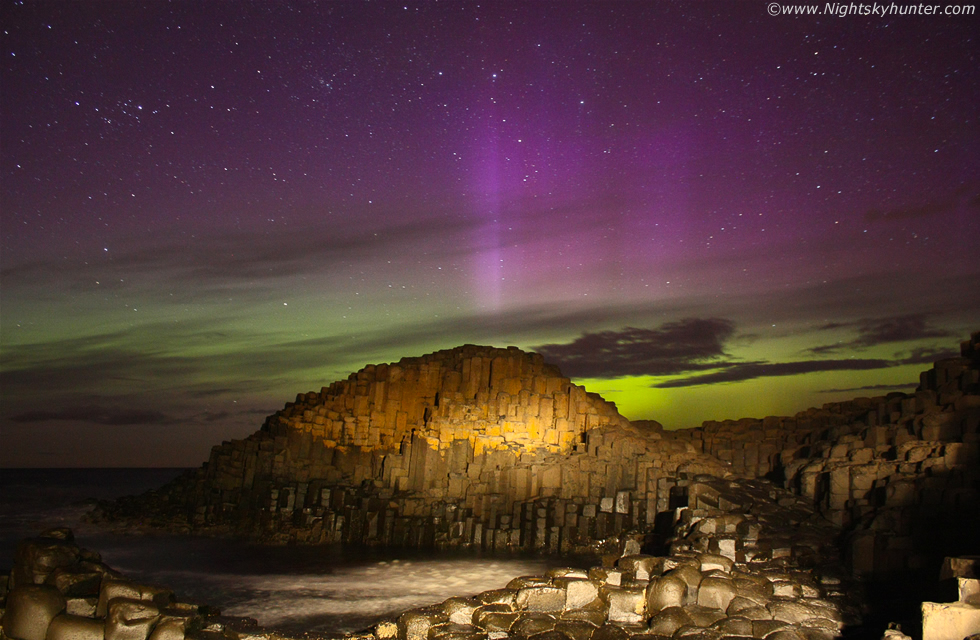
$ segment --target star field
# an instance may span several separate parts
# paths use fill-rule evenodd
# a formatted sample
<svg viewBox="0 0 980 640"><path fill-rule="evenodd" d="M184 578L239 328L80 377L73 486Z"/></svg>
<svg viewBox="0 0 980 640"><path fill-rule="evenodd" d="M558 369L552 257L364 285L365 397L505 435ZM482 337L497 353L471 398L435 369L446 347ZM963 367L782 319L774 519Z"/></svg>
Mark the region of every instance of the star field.
<svg viewBox="0 0 980 640"><path fill-rule="evenodd" d="M977 16L769 16L764 3L580 2L95 2L49 3L3 0L0 103L0 302L0 464L11 466L195 466L216 441L246 435L297 392L318 388L365 365L473 342L537 350L633 418L657 419L669 428L696 426L701 420L789 413L836 399L914 389L918 372L980 327L980 84Z"/></svg>

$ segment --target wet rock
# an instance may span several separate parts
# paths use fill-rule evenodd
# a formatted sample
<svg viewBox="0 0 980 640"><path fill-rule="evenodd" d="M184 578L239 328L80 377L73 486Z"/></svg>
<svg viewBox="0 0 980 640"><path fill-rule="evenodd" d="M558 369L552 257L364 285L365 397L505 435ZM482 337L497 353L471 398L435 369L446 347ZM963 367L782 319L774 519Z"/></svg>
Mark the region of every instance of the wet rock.
<svg viewBox="0 0 980 640"><path fill-rule="evenodd" d="M771 619L772 617L765 605L768 604L768 600L761 602L754 598L738 595L731 600L726 611L729 615L752 615L756 616L759 614L745 614L743 612L761 609L766 612L765 617L761 618L757 617L753 619Z"/></svg>
<svg viewBox="0 0 980 640"><path fill-rule="evenodd" d="M753 628L752 621L743 617L733 616L729 616L714 623L711 628L719 632L724 636L749 637L753 636Z"/></svg>
<svg viewBox="0 0 980 640"><path fill-rule="evenodd" d="M681 579L687 586L687 591L685 603L693 603L697 602L699 586L702 580L702 575L700 571L693 566L688 564L683 564L665 573L664 576L671 576Z"/></svg>
<svg viewBox="0 0 980 640"><path fill-rule="evenodd" d="M694 625L694 622L688 613L681 607L668 607L654 615L649 621L649 629L650 633L666 636L673 636L676 631L682 627Z"/></svg>
<svg viewBox="0 0 980 640"><path fill-rule="evenodd" d="M571 640L567 634L557 630L551 630L530 636L528 640Z"/></svg>
<svg viewBox="0 0 980 640"><path fill-rule="evenodd" d="M411 610L400 615L397 621L398 637L403 640L428 640L429 631L432 627L449 621L447 616L438 606Z"/></svg>
<svg viewBox="0 0 980 640"><path fill-rule="evenodd" d="M501 604L490 604L478 607L474 612L472 620L473 624L482 628L489 632L508 632L513 624L515 623L521 614L512 610L510 606ZM399 627L399 637L404 638L405 636L401 635L401 627Z"/></svg>
<svg viewBox="0 0 980 640"><path fill-rule="evenodd" d="M810 618L815 617L813 611L804 604L793 601L773 601L766 606L772 614L773 619L783 621L792 624L800 623Z"/></svg>
<svg viewBox="0 0 980 640"><path fill-rule="evenodd" d="M506 586L507 589L518 591L522 589L530 587L551 586L552 582L551 577L541 576L520 576L510 580Z"/></svg>
<svg viewBox="0 0 980 640"><path fill-rule="evenodd" d="M561 614L561 620L572 622L583 622L598 627L604 624L607 619L607 608L605 602L598 601L592 605L576 610L568 610Z"/></svg>
<svg viewBox="0 0 980 640"><path fill-rule="evenodd" d="M664 558L645 555L633 555L620 558L617 562L617 568L625 572L634 578L640 580L650 580L652 577L660 575L663 571Z"/></svg>
<svg viewBox="0 0 980 640"><path fill-rule="evenodd" d="M98 597L90 597L86 598L66 598L66 613L73 615L92 618L96 616L96 612L98 600Z"/></svg>
<svg viewBox="0 0 980 640"><path fill-rule="evenodd" d="M582 579L588 579L588 573L586 570L582 569L566 567L550 568L545 575L553 581L557 578Z"/></svg>
<svg viewBox="0 0 980 640"><path fill-rule="evenodd" d="M731 572L734 565L733 559L717 554L702 553L704 554L699 554L700 570L704 573L715 570L718 570L727 573Z"/></svg>
<svg viewBox="0 0 980 640"><path fill-rule="evenodd" d="M566 595L563 589L552 586L530 586L519 590L515 598L514 605L517 609L533 612L544 612L559 613L565 609Z"/></svg>
<svg viewBox="0 0 980 640"><path fill-rule="evenodd" d="M596 603L599 597L599 591L596 585L590 579L577 578L554 578L555 586L565 591L565 606L566 610L574 610L588 607Z"/></svg>
<svg viewBox="0 0 980 640"><path fill-rule="evenodd" d="M765 640L809 640L803 631L794 627L787 626L778 629L764 636Z"/></svg>
<svg viewBox="0 0 980 640"><path fill-rule="evenodd" d="M45 581L59 589L67 597L72 598L98 596L104 572L96 569L98 565L94 566L89 563L83 563L93 568L87 571L88 567L74 565L70 568L66 567L58 567L49 574ZM75 570L75 566L78 566L80 570Z"/></svg>
<svg viewBox="0 0 980 640"><path fill-rule="evenodd" d="M803 589L801 585L791 581L782 580L778 580L771 583L772 591L772 595L775 597L786 598L799 598L803 596Z"/></svg>
<svg viewBox="0 0 980 640"><path fill-rule="evenodd" d="M511 627L510 632L514 635L529 637L542 633L554 630L558 620L552 615L541 613L535 613L533 614L523 614L519 618Z"/></svg>
<svg viewBox="0 0 980 640"><path fill-rule="evenodd" d="M646 620L647 615L646 590L642 588L620 588L607 591L608 613L609 621L615 623L637 624Z"/></svg>
<svg viewBox="0 0 980 640"><path fill-rule="evenodd" d="M46 640L104 640L105 626L104 620L62 613L54 618L47 629Z"/></svg>
<svg viewBox="0 0 980 640"><path fill-rule="evenodd" d="M594 567L588 571L589 578L595 582L602 583L614 586L621 586L623 578L623 571L616 569L612 569L601 567Z"/></svg>
<svg viewBox="0 0 980 640"><path fill-rule="evenodd" d="M513 607L517 593L516 589L497 589L483 592L475 597L477 601L484 605L489 605L496 604L505 605L509 608Z"/></svg>
<svg viewBox="0 0 980 640"><path fill-rule="evenodd" d="M78 547L74 545L71 539L60 537L59 533L46 532L39 537L22 541L18 546L15 555L15 565L11 574L14 586L33 584L43 584L56 569L69 567L77 563L79 559Z"/></svg>
<svg viewBox="0 0 980 640"><path fill-rule="evenodd" d="M153 604L159 608L167 607L173 600L173 592L166 588L132 582L109 575L104 575L101 584L96 614L100 617L107 615L109 603L114 599L123 599L144 601Z"/></svg>
<svg viewBox="0 0 980 640"><path fill-rule="evenodd" d="M676 632L674 638L689 640L721 640L721 633L712 629L707 629L696 626L683 627Z"/></svg>
<svg viewBox="0 0 980 640"><path fill-rule="evenodd" d="M689 605L685 609L696 626L701 627L710 627L720 620L727 617L725 613L716 609L697 605Z"/></svg>
<svg viewBox="0 0 980 640"><path fill-rule="evenodd" d="M555 630L565 635L572 640L591 640L594 633L599 625L594 623L582 620L570 620L562 618L556 623Z"/></svg>
<svg viewBox="0 0 980 640"><path fill-rule="evenodd" d="M473 619L473 614L480 605L480 601L475 598L453 597L445 601L442 605L443 612L447 615L450 623L459 624L471 624Z"/></svg>
<svg viewBox="0 0 980 640"><path fill-rule="evenodd" d="M428 636L429 640L482 640L487 638L487 633L483 630L471 624L462 624L450 622L438 624L430 628Z"/></svg>
<svg viewBox="0 0 980 640"><path fill-rule="evenodd" d="M786 622L774 620L753 620L753 636L757 638L767 638L769 634L789 626Z"/></svg>
<svg viewBox="0 0 980 640"><path fill-rule="evenodd" d="M652 580L647 588L647 607L650 614L655 613L670 607L679 607L688 603L688 585L682 577L676 574L668 574Z"/></svg>
<svg viewBox="0 0 980 640"><path fill-rule="evenodd" d="M702 580L699 587L697 603L701 606L713 609L717 609L723 611L727 610L728 606L736 595L737 591L733 580L719 577L707 577Z"/></svg>
<svg viewBox="0 0 980 640"><path fill-rule="evenodd" d="M153 627L160 618L160 610L152 602L120 597L109 600L105 620L105 640L147 640Z"/></svg>
<svg viewBox="0 0 980 640"><path fill-rule="evenodd" d="M592 636L592 640L629 640L629 634L622 626L610 624L604 624L596 629Z"/></svg>
<svg viewBox="0 0 980 640"><path fill-rule="evenodd" d="M8 594L1 622L5 635L15 640L44 640L51 621L66 609L66 599L54 586L28 583L13 589Z"/></svg>

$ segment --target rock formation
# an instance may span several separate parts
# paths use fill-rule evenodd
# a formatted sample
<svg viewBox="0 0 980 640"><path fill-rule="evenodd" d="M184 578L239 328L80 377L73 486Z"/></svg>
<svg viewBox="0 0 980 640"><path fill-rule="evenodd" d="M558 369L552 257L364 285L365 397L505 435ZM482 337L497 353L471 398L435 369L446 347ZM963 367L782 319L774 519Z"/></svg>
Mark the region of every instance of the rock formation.
<svg viewBox="0 0 980 640"><path fill-rule="evenodd" d="M772 478L808 500L823 516L847 532L848 553L855 574L885 578L927 567L934 574L944 556L975 553L980 543L980 450L980 332L961 345L961 357L937 361L932 369L921 373L919 387L914 394L892 393L882 397L856 399L804 411L795 416L706 423L694 430L665 432L665 436L690 442L696 449L732 463L732 471L744 476Z"/></svg>
<svg viewBox="0 0 980 640"><path fill-rule="evenodd" d="M542 577L515 579L507 589L407 613L372 632L378 640L474 640L504 633L550 640L621 640L630 635L686 637L825 638L838 636L844 621L858 617L846 596L848 579L898 585L917 610L922 599L903 576L934 581L942 557L976 554L980 537L980 332L962 345L961 357L943 360L922 375L917 392L833 403L792 416L705 423L698 429L670 432L647 420L630 423L609 403L569 381L537 355L510 349L468 346L366 368L318 392L301 394L247 439L215 446L207 465L156 492L102 507L101 518L131 527L156 526L203 533L245 535L271 542L339 542L445 548L520 549L556 552L618 549L610 564L584 573L570 570ZM964 619L943 617L961 612L976 617L975 581L961 588L959 604L931 609L932 621L959 628Z"/></svg>
<svg viewBox="0 0 980 640"><path fill-rule="evenodd" d="M217 640L215 629L243 635L257 627L255 620L244 618L222 618L212 608L178 600L168 588L133 582L103 563L99 553L77 547L71 529L57 528L20 542L11 574L0 579L0 637L16 640L182 640L186 637L195 637L201 640Z"/></svg>
<svg viewBox="0 0 980 640"><path fill-rule="evenodd" d="M922 374L918 391L829 404L791 416L706 423L694 430L664 431L653 421L628 422L610 403L572 383L538 355L517 350L469 346L366 368L317 392L305 393L266 420L261 430L246 439L216 446L207 465L154 494L104 507L106 519L209 533L246 535L272 542L358 542L388 545L569 551L632 529L651 529L658 515L684 503L684 483L695 473L772 479L807 499L823 516L846 531L855 574L881 576L938 563L944 555L971 553L965 532L980 528L980 434L980 333L962 345L962 357L943 360ZM951 524L937 529L947 544L936 545L936 521Z"/></svg>
<svg viewBox="0 0 980 640"><path fill-rule="evenodd" d="M453 598L441 604L404 613L397 619L376 625L371 636L378 640L457 640L512 636L554 640L659 639L668 638L750 638L778 640L829 639L840 636L843 627L859 622L858 604L847 576L842 574L834 543L836 529L821 519L803 500L764 481L723 479L697 474L687 485L689 506L678 510L667 552L661 556L641 554L639 544L627 542L621 555L608 557L606 565L588 570L558 569L545 576L517 577L504 588L464 598Z"/></svg>
<svg viewBox="0 0 980 640"><path fill-rule="evenodd" d="M583 548L627 530L653 527L657 514L668 511L683 491L680 485L695 473L727 474L723 464L679 440L663 440L656 430L636 427L618 413L614 405L570 382L535 353L470 345L389 364L367 366L345 380L303 395L267 419L261 430L244 440L216 445L206 466L153 494L103 507L105 519L205 533L248 535L269 542L329 543L339 542L439 548L456 547L566 551Z"/></svg>
<svg viewBox="0 0 980 640"><path fill-rule="evenodd" d="M688 506L676 510L664 556L641 554L641 536L622 539L619 551L590 569L553 569L547 575L514 577L506 587L473 595L463 595L383 621L358 636L359 640L483 640L512 637L540 640L659 640L665 638L750 638L773 640L832 640L847 625L857 624L860 614L849 578L842 572L834 543L836 528L823 521L805 501L764 481L727 480L699 473L686 482ZM167 589L135 583L102 564L97 554L75 547L67 530L57 530L20 544L2 619L3 635L15 640L274 640L283 636L256 627L251 619L225 619L203 607L178 601Z"/></svg>

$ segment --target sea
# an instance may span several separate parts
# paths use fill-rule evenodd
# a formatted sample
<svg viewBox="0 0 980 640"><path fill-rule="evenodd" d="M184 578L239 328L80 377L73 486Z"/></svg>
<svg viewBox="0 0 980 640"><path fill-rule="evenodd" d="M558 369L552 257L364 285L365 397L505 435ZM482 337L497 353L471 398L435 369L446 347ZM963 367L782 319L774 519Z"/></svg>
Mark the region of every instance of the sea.
<svg viewBox="0 0 980 640"><path fill-rule="evenodd" d="M234 540L172 535L121 535L84 522L83 517L98 501L138 494L161 486L179 475L185 469L112 469L0 469L0 572L10 571L18 542L56 526L72 527L78 546L100 552L105 563L136 581L169 587L179 599L218 607L224 615L255 618L261 626L294 636L307 632L317 635L336 636L359 631L407 609L439 603L452 596L469 595L505 586L515 576L541 574L557 566L589 567L594 559L528 555L489 555L476 552L445 553L318 546L267 547Z"/></svg>

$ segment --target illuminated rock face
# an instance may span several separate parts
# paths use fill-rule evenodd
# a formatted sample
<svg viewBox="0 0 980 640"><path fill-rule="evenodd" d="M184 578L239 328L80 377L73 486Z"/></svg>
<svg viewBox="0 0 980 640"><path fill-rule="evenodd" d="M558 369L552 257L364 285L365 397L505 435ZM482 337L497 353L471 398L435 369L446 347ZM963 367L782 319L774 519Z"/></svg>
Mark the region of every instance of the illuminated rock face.
<svg viewBox="0 0 980 640"><path fill-rule="evenodd" d="M248 438L215 446L206 467L165 487L160 494L106 508L108 517L157 522L203 532L232 532L279 542L362 542L387 545L572 550L632 528L652 527L657 513L667 511L694 473L725 475L725 468L711 457L696 453L689 443L663 440L659 432L634 426L617 412L614 405L572 383L535 353L470 345L384 365L370 366L317 392L303 394L267 420L261 430Z"/></svg>
<svg viewBox="0 0 980 640"><path fill-rule="evenodd" d="M446 451L462 440L470 444L476 456L485 451L511 451L569 453L585 431L610 425L629 427L628 421L618 414L614 405L563 378L556 367L545 364L541 356L510 349L466 346L417 358L406 358L395 364L372 365L315 393L301 394L293 404L268 419L267 428L274 433L309 432L327 447L359 446L364 451L389 449L413 437L435 451Z"/></svg>

